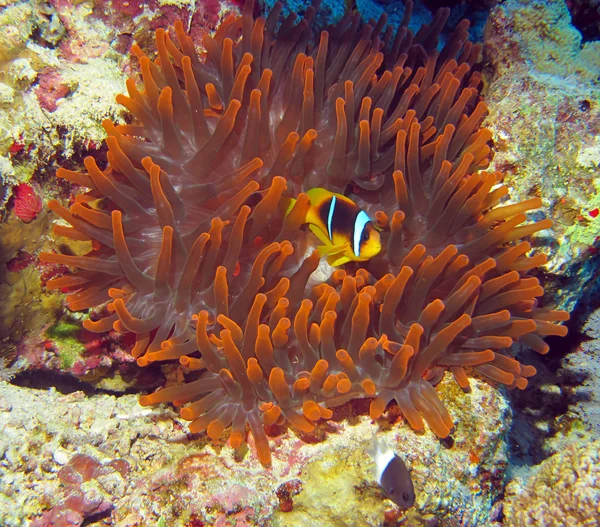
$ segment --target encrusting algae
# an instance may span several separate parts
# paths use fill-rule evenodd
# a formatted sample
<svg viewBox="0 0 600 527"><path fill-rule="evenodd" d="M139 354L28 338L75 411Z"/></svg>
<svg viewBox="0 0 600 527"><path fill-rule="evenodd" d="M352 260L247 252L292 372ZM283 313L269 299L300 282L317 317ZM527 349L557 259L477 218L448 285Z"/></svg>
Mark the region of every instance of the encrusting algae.
<svg viewBox="0 0 600 527"><path fill-rule="evenodd" d="M40 260L77 268L73 274L49 281L49 288L68 288L67 305L75 311L107 305L83 325L91 332L133 332L137 340L132 352L139 366L177 360L186 372L186 382L140 397L141 405L174 402L192 432L205 431L215 441L230 427L230 446L242 445L249 424L260 461L267 467L272 459L264 427L285 421L302 431L312 431L317 421L333 416L330 408L357 397L371 397L370 417L379 419L389 402L396 401L409 424L419 431L426 422L435 434L446 438L454 424L434 387L448 370L464 390L469 390L468 370L509 387L523 389L536 370L513 359L506 351L517 339L542 354L549 350L542 337L565 334L566 312L539 307L543 287L529 272L545 262L544 255L529 255L531 245L522 239L551 225L550 219L528 224L526 213L541 206L539 197L515 204L502 204L508 192L499 173L483 172L491 160L490 131L479 126L488 108L479 98L481 76L475 65L481 49L468 41L468 22L462 21L439 52L437 42L450 10L442 9L414 35L407 28L413 3L407 2L405 18L399 28L386 27L386 18L362 27L357 14L348 13L338 24L316 35L311 28L316 8L311 6L298 24L292 14L279 25L279 3L267 18L253 18L253 1L248 1L241 16L228 17L213 36L204 37L205 56L199 54L179 23L171 35L161 28L156 33L158 57L153 61L133 46L140 63L143 91L130 78L127 95L117 98L133 115L134 123L117 126L106 120L108 168L101 170L91 156L85 160L86 174L62 169L56 175L88 189L67 209L55 200L49 206L71 226L55 225L55 234L77 240L92 240L94 249L85 256L44 253ZM321 261L313 235L302 227L311 204L306 191L317 187L348 196L373 219L381 238L382 252L368 261L350 263L322 282L311 276ZM281 200L297 199L288 215L280 214Z"/></svg>

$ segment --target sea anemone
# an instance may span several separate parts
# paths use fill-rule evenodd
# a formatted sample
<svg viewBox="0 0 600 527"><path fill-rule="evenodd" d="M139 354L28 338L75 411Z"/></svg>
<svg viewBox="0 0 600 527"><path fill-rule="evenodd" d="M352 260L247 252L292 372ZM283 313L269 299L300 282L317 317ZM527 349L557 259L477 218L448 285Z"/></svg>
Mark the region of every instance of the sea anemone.
<svg viewBox="0 0 600 527"><path fill-rule="evenodd" d="M264 427L286 421L301 431L312 431L316 421L333 416L330 408L357 397L371 397L370 415L376 420L394 400L413 429L424 429L424 421L440 438L449 435L454 423L434 388L447 370L468 391L467 370L512 388L524 388L536 369L514 360L506 350L518 339L541 354L548 351L543 335L565 335L567 313L537 306L544 289L528 272L545 262L543 254L530 255L531 245L521 239L552 225L549 220L527 223L526 212L541 206L539 197L508 205L501 174L483 171L491 160L491 132L479 126L488 109L478 96L482 77L475 66L481 49L468 41L468 21L461 22L439 52L438 37L450 12L443 8L414 35L407 27L413 3L407 0L405 17L399 28L386 27L386 19L362 26L356 13L349 13L336 25L316 35L311 27L316 8L310 6L301 22L293 14L279 23L279 3L267 18L254 18L250 0L240 16L227 17L213 36L203 37L204 54L199 54L179 23L172 35L160 28L156 33L157 57L151 61L136 45L144 90L131 78L127 83L128 95L117 98L133 115L133 124L117 126L106 120L108 168L101 170L91 156L85 160L86 174L60 169L56 175L88 189L67 209L54 200L48 206L71 225L55 225L56 235L93 242L93 250L85 256L44 253L42 261L73 266L75 273L49 281L49 288L68 288L67 305L77 311L107 304L101 316L83 321L85 328L96 333L113 329L136 334L132 353L139 365L179 360L187 381L141 397L141 405L173 402L193 432L206 431L214 441L230 426L229 445L239 447L250 427L261 463L269 465L272 457ZM313 236L302 227L310 203L304 191L318 186L350 196L373 217L381 233L383 250L376 258L327 273L315 273L320 263ZM279 205L283 196L298 199L284 218Z"/></svg>

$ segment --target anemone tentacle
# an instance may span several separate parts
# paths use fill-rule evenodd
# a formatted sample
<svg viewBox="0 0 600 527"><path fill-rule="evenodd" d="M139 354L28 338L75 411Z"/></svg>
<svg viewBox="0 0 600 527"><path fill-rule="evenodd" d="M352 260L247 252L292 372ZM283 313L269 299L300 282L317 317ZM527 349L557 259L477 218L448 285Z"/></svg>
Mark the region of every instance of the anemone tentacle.
<svg viewBox="0 0 600 527"><path fill-rule="evenodd" d="M106 304L103 318L84 321L86 330L132 332L137 337L132 353L139 366L178 361L188 381L141 397L141 405L173 402L194 433L204 431L215 441L230 427L229 443L237 448L251 429L261 463L269 465L272 457L264 427L285 422L308 433L320 419L332 418L331 408L356 397L372 397L370 415L376 420L394 400L413 429L428 427L441 438L449 435L454 423L434 388L448 370L464 391L469 389L468 371L513 388L524 389L536 369L514 359L507 350L518 339L542 354L549 350L542 337L565 334L568 314L538 306L544 288L527 273L546 261L523 239L551 225L549 220L527 223L527 213L542 206L538 198L508 205L501 173L485 172L492 156L490 131L480 126L488 108L479 98L481 79L477 64L481 48L468 42L468 22L463 21L438 51L438 38L450 11L439 9L431 24L414 35L407 27L413 2L407 0L405 20L394 31L383 16L376 24L361 25L357 14L349 14L337 25L315 34L312 25L314 6L298 24L292 14L277 27L281 6L277 3L268 18L253 18L253 1L247 1L241 16L229 16L214 35L202 39L206 53L201 56L179 22L172 34L160 28L156 33L157 59L151 60L135 45L144 88L131 79L118 101L132 113L134 124L117 126L106 120L108 168L101 170L92 158L85 159L86 174L60 169L56 175L87 188L68 209L53 201L49 207L71 226L56 225L55 234L93 242L93 250L84 256L44 253L40 260L74 267L74 274L49 281L48 288L68 288L67 305L76 311ZM319 186L350 196L371 215L382 232L383 252L368 262L336 270L325 281L314 278L320 259L311 234L302 228L310 205L306 190ZM291 211L283 217L279 204L283 196L297 199ZM103 197L102 211L93 205Z"/></svg>

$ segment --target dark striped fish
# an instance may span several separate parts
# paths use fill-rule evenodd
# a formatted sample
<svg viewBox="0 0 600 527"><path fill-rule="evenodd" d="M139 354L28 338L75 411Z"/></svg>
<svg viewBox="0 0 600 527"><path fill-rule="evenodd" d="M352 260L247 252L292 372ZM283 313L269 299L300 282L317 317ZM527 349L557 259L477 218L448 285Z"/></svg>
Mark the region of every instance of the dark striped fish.
<svg viewBox="0 0 600 527"><path fill-rule="evenodd" d="M412 480L409 471L401 458L393 452L387 444L382 440L375 437L373 443L369 449L369 453L374 461L374 465L373 474L377 482L387 497L403 510L410 508L414 504L415 498L415 494Z"/></svg>

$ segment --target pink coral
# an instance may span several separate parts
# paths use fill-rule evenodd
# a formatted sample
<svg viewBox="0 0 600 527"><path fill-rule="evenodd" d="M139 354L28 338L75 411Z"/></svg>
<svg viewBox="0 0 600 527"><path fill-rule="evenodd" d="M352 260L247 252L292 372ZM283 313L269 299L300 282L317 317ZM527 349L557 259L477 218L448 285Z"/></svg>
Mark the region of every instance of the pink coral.
<svg viewBox="0 0 600 527"><path fill-rule="evenodd" d="M32 221L42 209L42 201L35 193L30 185L26 184L19 184L14 189L14 205L13 209L15 213L23 222L28 223Z"/></svg>

